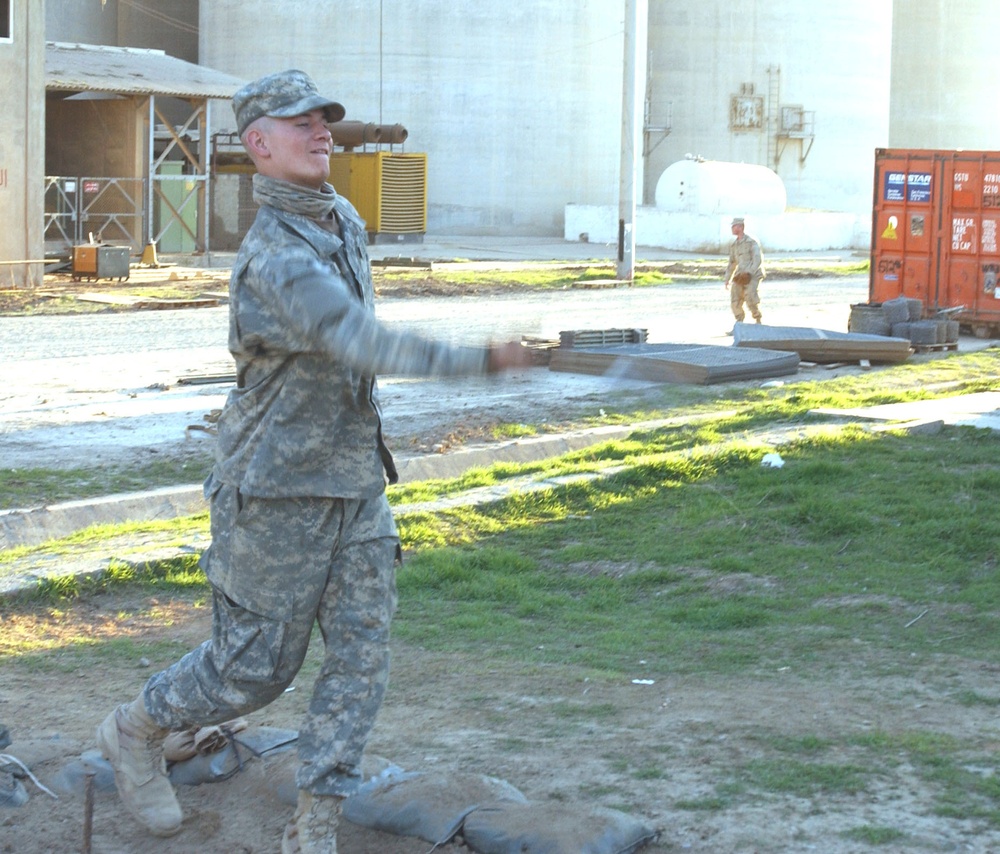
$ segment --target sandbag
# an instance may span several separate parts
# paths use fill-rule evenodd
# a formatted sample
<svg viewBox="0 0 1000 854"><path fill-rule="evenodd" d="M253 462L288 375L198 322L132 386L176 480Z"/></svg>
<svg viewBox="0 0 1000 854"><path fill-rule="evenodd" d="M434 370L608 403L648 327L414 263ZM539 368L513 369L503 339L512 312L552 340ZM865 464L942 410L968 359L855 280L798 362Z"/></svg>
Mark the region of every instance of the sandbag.
<svg viewBox="0 0 1000 854"><path fill-rule="evenodd" d="M420 772L406 772L393 767L368 783L342 803L342 814L347 820L364 827L402 836L414 836L433 844L444 844L452 840L461 829L467 815L481 803L503 801L526 802L524 795L504 781L480 775L451 774L446 777L436 777Z"/></svg>
<svg viewBox="0 0 1000 854"><path fill-rule="evenodd" d="M517 789L504 781L480 775L450 775L442 777L390 768L343 802L343 817L355 824L395 835L417 837L435 845L447 844L460 835L466 846L478 854L632 854L658 838L659 832L623 813L613 810L531 803Z"/></svg>
<svg viewBox="0 0 1000 854"><path fill-rule="evenodd" d="M232 737L222 749L213 753L197 754L183 761L172 763L168 769L168 777L174 785L197 785L225 780L237 773L246 762L296 747L298 731L266 727L260 727L243 731Z"/></svg>
<svg viewBox="0 0 1000 854"><path fill-rule="evenodd" d="M467 816L463 825L462 834L466 845L479 854L630 854L657 840L660 835L658 831L620 811L598 808L582 808L564 804L500 802L481 806Z"/></svg>

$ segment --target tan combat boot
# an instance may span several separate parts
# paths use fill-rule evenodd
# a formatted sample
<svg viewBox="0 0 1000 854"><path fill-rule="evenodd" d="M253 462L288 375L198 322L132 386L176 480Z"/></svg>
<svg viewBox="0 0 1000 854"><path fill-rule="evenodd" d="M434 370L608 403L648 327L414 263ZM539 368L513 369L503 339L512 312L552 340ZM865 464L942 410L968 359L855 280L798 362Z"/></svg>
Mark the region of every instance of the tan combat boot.
<svg viewBox="0 0 1000 854"><path fill-rule="evenodd" d="M342 797L317 795L301 789L298 794L298 804L292 819L285 828L281 850L282 854L337 854L336 834L340 816Z"/></svg>
<svg viewBox="0 0 1000 854"><path fill-rule="evenodd" d="M97 741L102 753L114 770L117 790L127 810L155 836L170 836L180 831L183 815L167 774L163 753L163 741L169 731L161 727L147 714L141 695L136 701L117 707L97 729Z"/></svg>

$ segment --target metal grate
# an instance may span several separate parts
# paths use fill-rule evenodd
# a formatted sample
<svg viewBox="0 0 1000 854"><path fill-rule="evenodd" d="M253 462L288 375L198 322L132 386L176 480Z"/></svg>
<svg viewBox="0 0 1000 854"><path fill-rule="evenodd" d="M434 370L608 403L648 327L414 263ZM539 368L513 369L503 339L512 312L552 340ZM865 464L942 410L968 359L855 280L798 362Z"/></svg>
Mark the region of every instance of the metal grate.
<svg viewBox="0 0 1000 854"><path fill-rule="evenodd" d="M382 232L399 233L420 233L426 231L426 154L391 154L384 157L381 164L381 199L378 230Z"/></svg>
<svg viewBox="0 0 1000 854"><path fill-rule="evenodd" d="M628 329L612 328L611 329L559 331L560 339L559 346L565 348L575 348L598 347L619 344L645 343L647 339L647 330L643 328L632 328Z"/></svg>

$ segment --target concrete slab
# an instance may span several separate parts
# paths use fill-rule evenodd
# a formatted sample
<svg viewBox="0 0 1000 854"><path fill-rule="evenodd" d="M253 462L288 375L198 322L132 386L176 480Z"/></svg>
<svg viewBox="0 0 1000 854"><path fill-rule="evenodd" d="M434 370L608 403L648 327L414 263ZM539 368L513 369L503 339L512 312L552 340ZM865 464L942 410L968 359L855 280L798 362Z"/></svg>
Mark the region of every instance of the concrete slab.
<svg viewBox="0 0 1000 854"><path fill-rule="evenodd" d="M863 333L845 332L808 327L773 326L739 322L733 328L734 346L796 352L802 360L823 363L866 360L872 363L896 363L906 361L913 352L910 341L906 339Z"/></svg>
<svg viewBox="0 0 1000 854"><path fill-rule="evenodd" d="M583 373L604 376L611 375L663 382L703 384L784 376L797 373L799 362L798 354L756 348L751 350L710 345L662 343L658 344L633 344L605 347L568 348L560 347L552 351L550 369L554 371Z"/></svg>
<svg viewBox="0 0 1000 854"><path fill-rule="evenodd" d="M940 421L947 425L970 426L986 429L1000 430L1000 392L983 392L937 399L875 406L855 409L820 408L812 411L818 414L888 422L929 421Z"/></svg>

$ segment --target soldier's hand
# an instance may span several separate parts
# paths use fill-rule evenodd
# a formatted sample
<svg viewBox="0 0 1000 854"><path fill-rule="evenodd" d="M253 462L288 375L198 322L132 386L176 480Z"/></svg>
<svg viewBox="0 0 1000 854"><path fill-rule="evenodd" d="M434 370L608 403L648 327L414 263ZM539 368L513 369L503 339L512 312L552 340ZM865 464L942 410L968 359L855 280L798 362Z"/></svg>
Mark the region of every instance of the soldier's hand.
<svg viewBox="0 0 1000 854"><path fill-rule="evenodd" d="M724 280L724 287L727 291L729 288L729 280L727 279L728 280Z"/></svg>
<svg viewBox="0 0 1000 854"><path fill-rule="evenodd" d="M488 350L487 373L493 373L527 367L533 365L531 353L528 348L516 341L512 341L503 344L490 346Z"/></svg>

